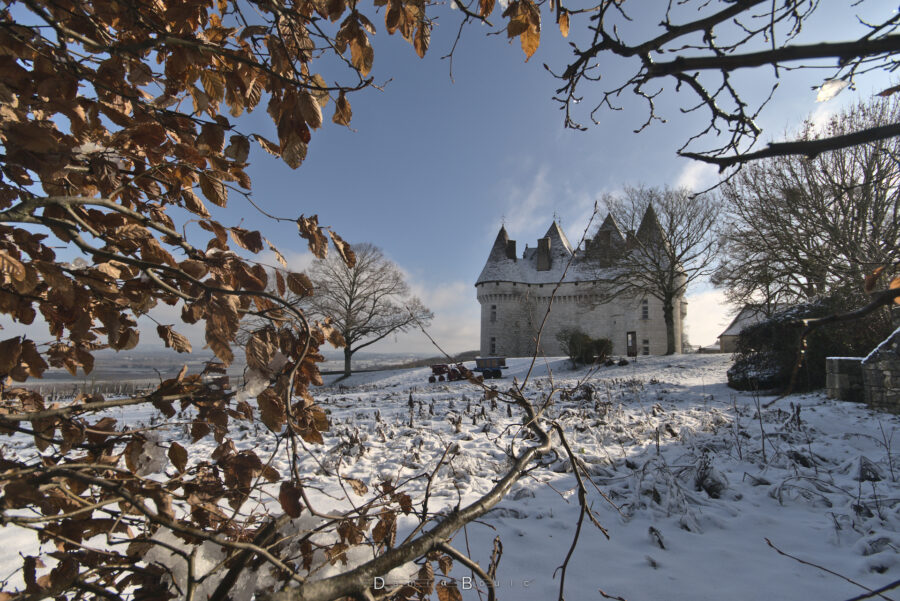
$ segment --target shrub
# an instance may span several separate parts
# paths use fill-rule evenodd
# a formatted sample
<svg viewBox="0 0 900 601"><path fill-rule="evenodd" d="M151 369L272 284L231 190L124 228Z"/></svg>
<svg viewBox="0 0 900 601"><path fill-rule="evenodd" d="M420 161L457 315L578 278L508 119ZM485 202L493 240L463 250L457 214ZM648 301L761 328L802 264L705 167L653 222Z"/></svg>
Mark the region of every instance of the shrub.
<svg viewBox="0 0 900 601"><path fill-rule="evenodd" d="M605 362L612 350L612 343L609 339L603 338L594 339L582 330L575 328L567 328L560 331L556 337L562 349L572 362L574 368L579 363L586 365Z"/></svg>
<svg viewBox="0 0 900 601"><path fill-rule="evenodd" d="M729 386L739 390L778 390L788 387L797 356L804 319L819 317L846 311L847 304L839 297L831 297L797 305L775 313L767 319L743 330L738 339L734 365L727 372ZM882 316L865 322L837 323L819 328L807 337L806 350L795 386L795 390L809 390L823 387L825 383L825 358L829 356L844 356L865 355L889 333L889 320Z"/></svg>

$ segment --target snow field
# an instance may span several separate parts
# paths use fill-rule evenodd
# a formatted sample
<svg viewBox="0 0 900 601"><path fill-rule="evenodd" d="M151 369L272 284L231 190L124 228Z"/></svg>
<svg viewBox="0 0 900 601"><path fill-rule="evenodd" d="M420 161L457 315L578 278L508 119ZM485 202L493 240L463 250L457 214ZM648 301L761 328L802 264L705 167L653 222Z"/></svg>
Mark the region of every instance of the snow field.
<svg viewBox="0 0 900 601"><path fill-rule="evenodd" d="M567 360L538 361L524 391L538 408L552 395L541 417L562 425L587 483L590 507L610 538L585 520L566 575L566 600L602 599L600 591L632 601L663 600L847 599L865 591L845 580L778 554L765 539L786 553L827 568L873 589L897 579L900 538L900 440L897 416L871 412L863 406L829 400L821 393L794 395L758 412L757 405L772 400L730 390L724 384L729 358L722 355L643 357L628 366L572 371ZM379 482L390 480L420 508L432 472L438 468L429 489L428 512L441 512L473 502L492 487L510 465L510 453L533 443L522 429L520 412L501 400L485 400L482 390L466 382L427 384L428 368L358 374L314 391L317 401L330 414L331 426L323 445L311 446L298 469L309 476L305 486L319 510L337 513L367 499L337 485L332 473L362 481L373 495ZM558 598L561 566L573 541L579 510L571 462L561 448L524 476L498 506L456 536L452 544L486 567L497 535L504 546L495 581L499 599L542 600ZM6 590L20 582L18 552L36 554L40 548L30 532L8 527L0 529L0 577L13 573ZM234 428L235 447L255 450L265 462L275 449L274 437L260 425ZM348 550L349 565L333 565L318 556L311 578L331 576L373 557L365 545ZM455 564L448 578L456 580L465 600L483 598L484 589L465 567ZM242 575L234 599L248 599L269 581L265 569ZM511 359L503 380L488 381L502 390L525 379L531 360ZM314 528L318 519L305 514L282 530L288 536ZM276 484L249 509L267 508L279 514ZM208 457L217 446L210 437L191 445L190 458ZM401 541L418 523L414 515L399 517L397 541ZM32 453L28 439L6 438L7 452ZM270 464L282 474L288 473L288 456L280 448ZM112 416L125 422L154 421L149 411ZM413 577L417 566L407 565L390 576L399 582ZM199 555L211 568L218 560L218 550L211 547ZM149 559L169 564L176 562L159 547ZM186 446L191 440L177 427L166 434ZM213 590L217 580L211 577L200 592ZM148 470L159 458L147 456Z"/></svg>

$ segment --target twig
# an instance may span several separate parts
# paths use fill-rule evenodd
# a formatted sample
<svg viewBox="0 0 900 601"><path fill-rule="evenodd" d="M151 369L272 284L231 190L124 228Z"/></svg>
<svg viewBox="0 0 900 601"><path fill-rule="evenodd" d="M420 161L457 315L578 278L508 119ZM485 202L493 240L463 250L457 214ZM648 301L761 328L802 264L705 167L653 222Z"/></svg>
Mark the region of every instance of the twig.
<svg viewBox="0 0 900 601"><path fill-rule="evenodd" d="M768 538L764 538L765 542L779 554L794 560L800 563L820 570L842 579L867 591L869 594L855 599L863 599L876 595L888 601L893 601L892 599L883 595L878 591L874 591L862 584L834 571L814 563L809 562L787 553L776 547ZM900 584L900 580L891 586L892 588Z"/></svg>

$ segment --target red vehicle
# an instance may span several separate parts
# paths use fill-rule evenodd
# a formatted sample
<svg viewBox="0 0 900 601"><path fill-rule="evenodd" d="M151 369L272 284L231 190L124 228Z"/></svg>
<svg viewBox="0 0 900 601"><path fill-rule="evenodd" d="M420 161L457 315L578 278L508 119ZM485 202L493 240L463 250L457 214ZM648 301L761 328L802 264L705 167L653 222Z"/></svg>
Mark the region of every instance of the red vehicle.
<svg viewBox="0 0 900 601"><path fill-rule="evenodd" d="M432 373L429 377L429 382L432 383L439 381L455 381L468 379L473 374L461 362L454 365L446 364L435 364L431 366Z"/></svg>

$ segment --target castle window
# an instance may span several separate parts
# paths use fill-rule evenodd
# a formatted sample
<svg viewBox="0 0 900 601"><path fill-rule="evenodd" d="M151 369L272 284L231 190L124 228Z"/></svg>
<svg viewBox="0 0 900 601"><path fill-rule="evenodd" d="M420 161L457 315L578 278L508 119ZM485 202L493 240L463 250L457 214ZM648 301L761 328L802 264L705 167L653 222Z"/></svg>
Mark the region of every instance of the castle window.
<svg viewBox="0 0 900 601"><path fill-rule="evenodd" d="M496 353L496 338L491 336L490 341L490 355L495 355Z"/></svg>
<svg viewBox="0 0 900 601"><path fill-rule="evenodd" d="M495 305L491 305L491 309L490 320L492 322L496 322L497 316L497 306Z"/></svg>
<svg viewBox="0 0 900 601"><path fill-rule="evenodd" d="M643 339L642 342L642 354L645 355L649 355L650 353L650 343L649 339Z"/></svg>
<svg viewBox="0 0 900 601"><path fill-rule="evenodd" d="M649 319L649 304L648 299L643 299L641 306L641 319Z"/></svg>

